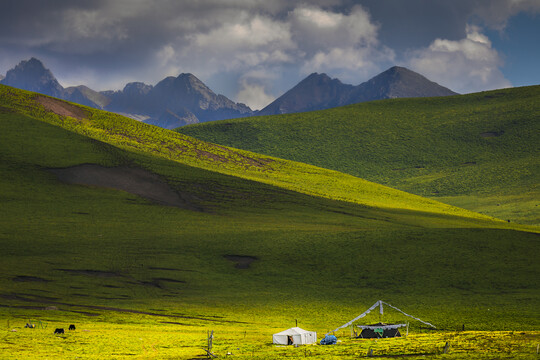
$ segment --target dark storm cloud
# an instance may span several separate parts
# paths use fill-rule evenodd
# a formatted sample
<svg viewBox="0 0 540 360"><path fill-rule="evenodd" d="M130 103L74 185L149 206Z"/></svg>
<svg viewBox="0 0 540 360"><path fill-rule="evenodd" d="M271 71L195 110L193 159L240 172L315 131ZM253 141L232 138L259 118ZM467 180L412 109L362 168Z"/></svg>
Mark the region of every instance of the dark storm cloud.
<svg viewBox="0 0 540 360"><path fill-rule="evenodd" d="M462 39L466 34L466 25L471 24L499 29L503 29L509 17L523 11L540 13L540 1L534 0L457 0L445 1L423 0L363 0L359 2L368 9L375 20L382 23L380 34L380 39L393 49L400 50L425 46L437 38L453 40ZM359 3L358 1L347 1L348 6Z"/></svg>
<svg viewBox="0 0 540 360"><path fill-rule="evenodd" d="M521 11L539 12L540 4L534 0L455 0L451 1L417 0L365 0L361 1L333 0L306 1L266 0L162 0L158 1L138 0L8 0L3 2L0 16L0 73L4 73L22 59L35 56L45 61L61 82L70 84L85 83L100 90L111 87L119 88L128 81L138 80L154 83L167 75L176 75L181 72L192 72L231 98L239 96L257 106L277 95L312 71L326 72L348 82L359 83L396 63L424 66L432 71L437 67L425 59L435 53L442 63L459 58L464 69L469 70L477 66L491 67L495 76L500 65L498 54L482 36L482 30L471 25L502 29L509 17ZM489 53L492 61L488 64L469 59L463 52L471 46L479 52ZM438 38L453 52L445 55L435 43ZM237 79L228 85L223 79Z"/></svg>

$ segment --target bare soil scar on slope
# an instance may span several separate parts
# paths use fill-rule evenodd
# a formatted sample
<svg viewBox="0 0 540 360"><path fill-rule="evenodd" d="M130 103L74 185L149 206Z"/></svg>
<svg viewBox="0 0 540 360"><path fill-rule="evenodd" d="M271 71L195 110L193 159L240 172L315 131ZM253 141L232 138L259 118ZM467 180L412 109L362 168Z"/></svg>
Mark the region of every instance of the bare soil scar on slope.
<svg viewBox="0 0 540 360"><path fill-rule="evenodd" d="M35 101L42 105L45 109L59 115L64 116L68 116L80 120L87 120L88 114L83 109L79 107L60 100L39 95L35 97Z"/></svg>
<svg viewBox="0 0 540 360"><path fill-rule="evenodd" d="M161 205L172 206L195 211L202 211L202 209L191 203L188 199L190 198L189 194L180 194L174 190L164 181L157 175L139 168L119 167L113 168L109 168L93 164L85 164L72 167L56 169L48 169L48 171L56 175L60 181L71 184L88 185L120 190L137 195Z"/></svg>
<svg viewBox="0 0 540 360"><path fill-rule="evenodd" d="M240 269L247 269L250 267L251 263L257 260L258 260L258 258L253 256L237 255L223 255L226 259L236 263L235 268Z"/></svg>

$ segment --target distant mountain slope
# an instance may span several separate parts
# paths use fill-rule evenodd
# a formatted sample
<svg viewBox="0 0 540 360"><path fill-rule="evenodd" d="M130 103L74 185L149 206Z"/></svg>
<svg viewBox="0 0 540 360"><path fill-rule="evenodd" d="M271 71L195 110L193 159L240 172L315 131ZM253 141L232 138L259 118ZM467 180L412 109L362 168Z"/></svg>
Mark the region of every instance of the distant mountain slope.
<svg viewBox="0 0 540 360"><path fill-rule="evenodd" d="M111 103L107 106L106 110L127 114L147 116L149 118L144 122L170 129L193 123L247 116L253 115L253 111L248 107L242 104L237 104L222 95L218 95L192 74L181 74L177 77L167 77L154 86L138 83L128 83L122 91L107 94L111 99Z"/></svg>
<svg viewBox="0 0 540 360"><path fill-rule="evenodd" d="M46 68L41 61L34 57L27 61L23 61L13 69L8 71L6 78L0 81L2 84L63 99L84 105L115 112L165 128L174 128L193 123L249 116L254 112L246 105L234 102L222 95L217 95L201 81L192 74L181 74L177 77L168 77L159 82L155 87L139 82L128 83L122 91L109 91L97 92L83 85L64 89L59 83L50 70Z"/></svg>
<svg viewBox="0 0 540 360"><path fill-rule="evenodd" d="M64 94L63 98L69 101L84 105L89 106L100 109L104 108L110 103L110 99L106 96L87 87L83 85L73 87L69 87L64 89Z"/></svg>
<svg viewBox="0 0 540 360"><path fill-rule="evenodd" d="M260 111L258 115L266 115L290 113L323 109L340 106L348 102L349 95L354 88L352 85L343 84L340 80L331 78L325 74L312 73L298 84Z"/></svg>
<svg viewBox="0 0 540 360"><path fill-rule="evenodd" d="M58 82L49 69L46 69L41 62L37 58L32 58L26 61L22 61L14 68L8 71L5 78L1 82L2 84L18 88L36 92L55 97L64 98L64 89Z"/></svg>
<svg viewBox="0 0 540 360"><path fill-rule="evenodd" d="M429 80L423 76L406 68L395 66L376 76L368 81L357 86L350 94L349 102L353 103L376 100L398 98L429 97L449 96L458 94L449 89Z"/></svg>
<svg viewBox="0 0 540 360"><path fill-rule="evenodd" d="M362 103L323 111L223 121L180 128L179 132L210 142L307 163L337 170L423 196L427 196L470 209L506 219L540 225L540 191L538 184L540 171L540 85L450 97L386 100Z"/></svg>
<svg viewBox="0 0 540 360"><path fill-rule="evenodd" d="M455 95L456 93L429 80L419 74L405 68L395 66L376 76L368 81L357 86L343 84L339 80L330 78L325 74L313 73L290 90L260 111L257 115L270 115L319 110L356 103L381 99L415 97L429 97Z"/></svg>

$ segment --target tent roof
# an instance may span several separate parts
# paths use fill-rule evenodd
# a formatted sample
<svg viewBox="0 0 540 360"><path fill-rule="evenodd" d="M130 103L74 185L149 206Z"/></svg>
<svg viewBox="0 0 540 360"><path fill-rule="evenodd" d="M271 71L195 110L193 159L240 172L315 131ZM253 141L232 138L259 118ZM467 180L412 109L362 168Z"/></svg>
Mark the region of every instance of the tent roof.
<svg viewBox="0 0 540 360"><path fill-rule="evenodd" d="M396 310L404 315L412 318L418 321L430 326L434 328L436 328L435 326L431 324L420 319L410 315L395 307L381 300L379 300L363 313L346 323L340 326L334 330L330 331L325 335L327 335L332 332L334 332L346 327L350 326L355 322L361 318L362 318L368 314L373 310L378 307L379 307L379 311L382 316L383 312L383 304L388 306L393 309Z"/></svg>
<svg viewBox="0 0 540 360"><path fill-rule="evenodd" d="M382 328L383 329L394 329L408 326L405 324L392 324L376 323L378 324L366 325L358 325L356 326L362 329L372 329L370 330Z"/></svg>
<svg viewBox="0 0 540 360"><path fill-rule="evenodd" d="M307 333L311 333L311 331L309 331L302 329L298 327L294 327L292 328L291 328L275 334L273 335L298 335Z"/></svg>

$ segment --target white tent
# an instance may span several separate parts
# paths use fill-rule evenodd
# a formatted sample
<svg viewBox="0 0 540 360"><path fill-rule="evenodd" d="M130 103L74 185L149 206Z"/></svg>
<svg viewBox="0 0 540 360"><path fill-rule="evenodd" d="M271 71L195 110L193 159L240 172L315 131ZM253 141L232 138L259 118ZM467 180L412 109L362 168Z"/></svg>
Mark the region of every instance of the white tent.
<svg viewBox="0 0 540 360"><path fill-rule="evenodd" d="M280 345L291 345L291 342L288 340L292 340L292 345L302 345L315 343L317 340L317 336L316 332L304 330L298 327L294 327L275 334L273 334L273 343Z"/></svg>

